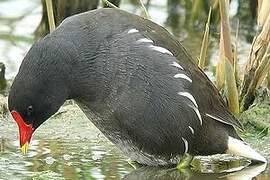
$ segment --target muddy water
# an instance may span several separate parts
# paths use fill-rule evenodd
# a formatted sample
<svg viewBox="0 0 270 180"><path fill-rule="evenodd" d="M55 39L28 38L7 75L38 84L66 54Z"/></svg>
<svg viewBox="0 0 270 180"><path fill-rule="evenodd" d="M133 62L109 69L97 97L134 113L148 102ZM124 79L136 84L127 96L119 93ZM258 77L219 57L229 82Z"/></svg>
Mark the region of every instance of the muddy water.
<svg viewBox="0 0 270 180"><path fill-rule="evenodd" d="M270 179L270 170L263 165L257 165L251 166L249 161L243 158L227 156L201 157L196 157L192 163L193 168L180 171L173 168L141 167L135 164L131 164L126 156L103 136L89 121L73 102L68 102L60 111L41 126L35 133L30 148L29 153L25 156L21 154L18 148L18 134L16 125L9 115L0 115L0 179L208 179L250 179L255 176L258 179ZM7 67L7 77L12 78L17 73L19 65L23 57L33 42L33 38L32 33L39 22L41 15L41 7L39 1L19 0L11 0L7 1L0 1L0 61L4 61ZM154 21L165 26L178 37L188 49L192 50L194 59L199 55L200 44L202 37L203 28L195 30L186 29L181 17L177 25L170 23L165 4L157 0L152 0L153 4L149 10L151 16ZM270 160L270 137L268 136L263 138L251 135L245 138L251 144ZM244 39L240 39L238 52L240 57L240 63L243 63L248 50L250 46ZM217 47L217 39L211 39L210 58L214 65L218 53L216 49L211 47ZM138 13L141 11L137 7L124 3L121 8ZM180 14L191 10L179 8Z"/></svg>

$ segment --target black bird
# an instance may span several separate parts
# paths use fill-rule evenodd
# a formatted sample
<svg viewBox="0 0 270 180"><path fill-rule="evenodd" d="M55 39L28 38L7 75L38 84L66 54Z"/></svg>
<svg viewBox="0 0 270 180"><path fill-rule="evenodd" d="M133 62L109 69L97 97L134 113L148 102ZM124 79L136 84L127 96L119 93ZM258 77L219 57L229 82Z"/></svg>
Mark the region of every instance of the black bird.
<svg viewBox="0 0 270 180"><path fill-rule="evenodd" d="M265 158L245 144L236 133L234 126L241 128L240 124L227 108L217 90L204 73L198 68L184 48L173 36L160 26L144 18L116 9L99 9L69 17L54 31L41 40L34 44L25 57L11 88L8 101L10 110L19 127L20 133L20 144L25 153L33 132L45 121L56 112L67 99L74 99L87 116L102 133L132 159L142 164L151 165L168 165L177 164L185 153L193 155L207 155L219 153L230 153L244 156L259 161L266 162Z"/></svg>

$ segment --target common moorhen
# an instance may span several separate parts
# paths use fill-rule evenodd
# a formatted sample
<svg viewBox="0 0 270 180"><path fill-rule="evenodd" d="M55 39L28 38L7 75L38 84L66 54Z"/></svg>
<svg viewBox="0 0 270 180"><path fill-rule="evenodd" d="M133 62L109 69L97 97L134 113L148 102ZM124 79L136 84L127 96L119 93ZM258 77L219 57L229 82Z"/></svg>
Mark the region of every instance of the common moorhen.
<svg viewBox="0 0 270 180"><path fill-rule="evenodd" d="M33 132L45 121L56 112L67 99L74 99L86 115L103 134L133 160L146 165L168 165L177 164L185 153L193 155L209 155L219 153L231 153L247 157L264 163L267 160L243 142L237 134L234 127L242 128L240 123L229 111L218 91L203 72L197 66L181 44L169 33L162 27L144 18L116 9L99 9L69 17L54 31L34 44L25 57L12 85L9 96L9 109L19 127L20 137L20 142L23 152L26 152L29 143Z"/></svg>

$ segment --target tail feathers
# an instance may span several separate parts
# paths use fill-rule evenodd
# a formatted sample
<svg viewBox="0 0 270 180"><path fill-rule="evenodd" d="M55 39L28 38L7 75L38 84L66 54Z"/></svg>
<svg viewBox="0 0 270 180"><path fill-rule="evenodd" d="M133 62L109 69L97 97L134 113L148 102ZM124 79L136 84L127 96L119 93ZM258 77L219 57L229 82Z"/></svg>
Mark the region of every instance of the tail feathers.
<svg viewBox="0 0 270 180"><path fill-rule="evenodd" d="M268 162L267 161L264 157L257 152L248 145L246 144L242 141L229 136L228 143L228 149L226 153L240 156L248 158L252 160L257 161L264 163Z"/></svg>

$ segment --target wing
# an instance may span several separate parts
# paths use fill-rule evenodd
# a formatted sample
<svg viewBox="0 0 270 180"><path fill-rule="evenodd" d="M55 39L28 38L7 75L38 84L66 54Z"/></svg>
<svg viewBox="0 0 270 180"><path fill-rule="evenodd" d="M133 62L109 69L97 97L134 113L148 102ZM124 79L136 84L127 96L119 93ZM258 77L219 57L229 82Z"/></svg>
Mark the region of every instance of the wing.
<svg viewBox="0 0 270 180"><path fill-rule="evenodd" d="M187 53L186 49L164 28L146 19L135 16L126 16L126 12L123 11L119 13L119 17L114 17L117 19L117 23L113 22L114 24L118 24L119 28L117 33L121 32L122 38L130 38L131 41L126 40L125 42L133 42L131 48L136 47L146 48L145 51L150 49L155 50L160 52L156 60L157 62L159 59L176 62L184 69L182 69L189 77L192 81L191 85L187 88L190 92L196 101L200 112L203 116L205 115L210 117L214 120L237 127L243 129L242 125L239 122L229 111L221 96L216 88L208 78L203 72L202 70L198 68L191 56ZM148 41L138 45L139 42L136 42L140 39L145 39L143 41ZM109 10L105 13L111 14L112 17L114 10ZM168 54L172 54L172 57L167 56ZM124 33L130 32L131 33L128 35ZM151 49L145 47L153 47ZM152 58L151 50L150 52ZM140 55L144 56L143 54Z"/></svg>
<svg viewBox="0 0 270 180"><path fill-rule="evenodd" d="M107 73L114 72L113 78L109 80L111 92L106 101L113 113L113 117L118 124L121 136L128 136L133 142L137 142L139 147L147 149L144 151L162 155L165 152L177 154L182 150L183 153L188 150L187 143L190 137L198 127L202 125L202 117L199 111L199 107L191 92L192 83L191 74L183 66L178 63L176 58L170 50L158 45L148 36L146 31L140 31L135 28L128 28L121 33L114 35L110 41L105 43L111 51L104 56L110 58L102 68L108 69Z"/></svg>
<svg viewBox="0 0 270 180"><path fill-rule="evenodd" d="M201 122L202 116L207 116L217 121L243 129L241 124L239 122L229 111L218 91L205 74L193 63L193 59L188 54L181 44L172 38L167 32L163 32L162 28L144 29L128 28L127 30L122 32L117 39L120 39L119 44L125 46L121 48L124 55L126 52L125 48L126 46L130 48L129 52L133 52L132 57L134 58L136 52L137 59L143 59L142 65L144 66L148 63L147 67L161 74L160 80L166 76L168 76L166 81L171 81L178 84L177 95L182 96L182 102L187 101L186 105L193 108L193 110ZM158 41L154 41L153 39L158 39ZM129 44L124 43L129 41ZM168 45L168 42L173 42ZM118 48L122 46L117 45Z"/></svg>

